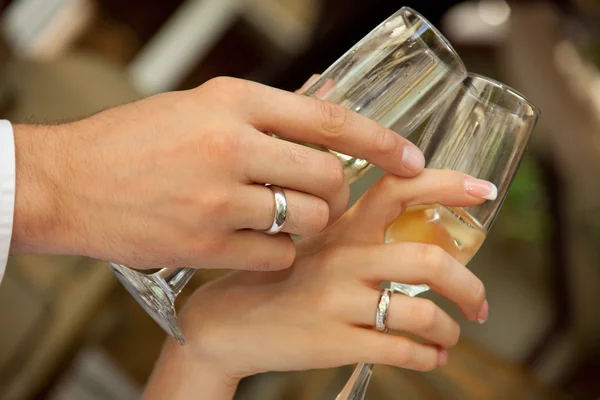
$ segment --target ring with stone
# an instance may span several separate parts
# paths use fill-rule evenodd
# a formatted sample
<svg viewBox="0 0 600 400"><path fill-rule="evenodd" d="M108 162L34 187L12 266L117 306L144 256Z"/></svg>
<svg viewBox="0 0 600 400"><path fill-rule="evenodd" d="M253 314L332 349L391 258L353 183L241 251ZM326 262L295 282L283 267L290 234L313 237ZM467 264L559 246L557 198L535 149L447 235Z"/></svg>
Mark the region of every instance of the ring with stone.
<svg viewBox="0 0 600 400"><path fill-rule="evenodd" d="M386 288L381 290L376 312L376 322L375 327L378 332L388 333L390 331L387 327L387 317L391 299L391 296L393 292L390 288Z"/></svg>

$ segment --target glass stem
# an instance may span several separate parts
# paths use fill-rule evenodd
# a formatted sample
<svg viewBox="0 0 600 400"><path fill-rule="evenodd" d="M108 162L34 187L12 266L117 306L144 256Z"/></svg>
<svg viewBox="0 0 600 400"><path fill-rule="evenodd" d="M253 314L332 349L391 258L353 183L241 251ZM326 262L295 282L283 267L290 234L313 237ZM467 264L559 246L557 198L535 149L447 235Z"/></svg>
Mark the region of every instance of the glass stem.
<svg viewBox="0 0 600 400"><path fill-rule="evenodd" d="M170 295L174 298L176 297L190 280L195 273L197 269L189 268L185 268L169 269L165 268L156 273L167 284L171 291Z"/></svg>
<svg viewBox="0 0 600 400"><path fill-rule="evenodd" d="M365 399L368 387L372 374L373 364L359 364L355 369L352 375L340 393L336 398L336 400L363 400Z"/></svg>

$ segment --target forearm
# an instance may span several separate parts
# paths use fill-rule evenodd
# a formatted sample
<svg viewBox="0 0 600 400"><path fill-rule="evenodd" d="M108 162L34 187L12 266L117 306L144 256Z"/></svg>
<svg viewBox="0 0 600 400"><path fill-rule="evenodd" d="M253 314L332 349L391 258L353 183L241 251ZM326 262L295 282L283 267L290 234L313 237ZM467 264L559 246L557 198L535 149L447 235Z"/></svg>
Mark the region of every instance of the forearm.
<svg viewBox="0 0 600 400"><path fill-rule="evenodd" d="M180 345L169 340L165 346L161 355L155 366L153 373L145 389L143 400L159 400L167 398L173 400L185 400L193 398L199 400L229 400L233 399L239 381L226 375L209 363L204 363L200 360L187 353L188 347Z"/></svg>

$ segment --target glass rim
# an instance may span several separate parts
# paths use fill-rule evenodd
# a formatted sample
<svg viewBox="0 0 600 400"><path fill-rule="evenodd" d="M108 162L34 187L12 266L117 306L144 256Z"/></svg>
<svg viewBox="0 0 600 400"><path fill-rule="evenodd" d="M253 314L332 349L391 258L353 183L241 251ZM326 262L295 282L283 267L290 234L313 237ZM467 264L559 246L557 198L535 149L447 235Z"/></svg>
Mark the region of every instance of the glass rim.
<svg viewBox="0 0 600 400"><path fill-rule="evenodd" d="M433 24L425 17L420 13L411 7L404 6L397 12L403 16L408 12L414 16L420 21L426 25L428 29L432 31L439 42L451 53L458 64L459 69L462 71L465 76L469 73L464 62L458 53L450 42L442 32ZM447 63L440 59L443 64L448 64ZM394 17L390 17L390 19Z"/></svg>
<svg viewBox="0 0 600 400"><path fill-rule="evenodd" d="M470 92L470 88L464 82L468 80L485 82L485 84L493 86L501 90L505 93L518 100L531 109L534 118L538 120L541 115L541 110L524 95L512 87L504 83L484 75L476 73L468 73L466 78L461 83L460 87ZM515 116L516 112L501 104L494 102L493 107L501 109Z"/></svg>

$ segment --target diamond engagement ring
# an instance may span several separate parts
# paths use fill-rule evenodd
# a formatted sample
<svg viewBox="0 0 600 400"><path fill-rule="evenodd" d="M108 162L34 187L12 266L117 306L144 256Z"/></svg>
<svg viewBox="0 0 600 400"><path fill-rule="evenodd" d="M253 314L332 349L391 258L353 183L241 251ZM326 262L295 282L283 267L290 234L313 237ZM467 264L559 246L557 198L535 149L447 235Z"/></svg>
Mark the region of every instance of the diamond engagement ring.
<svg viewBox="0 0 600 400"><path fill-rule="evenodd" d="M381 290L376 312L376 323L375 327L378 332L388 333L390 331L387 327L387 316L391 298L393 292L390 288L386 288Z"/></svg>

